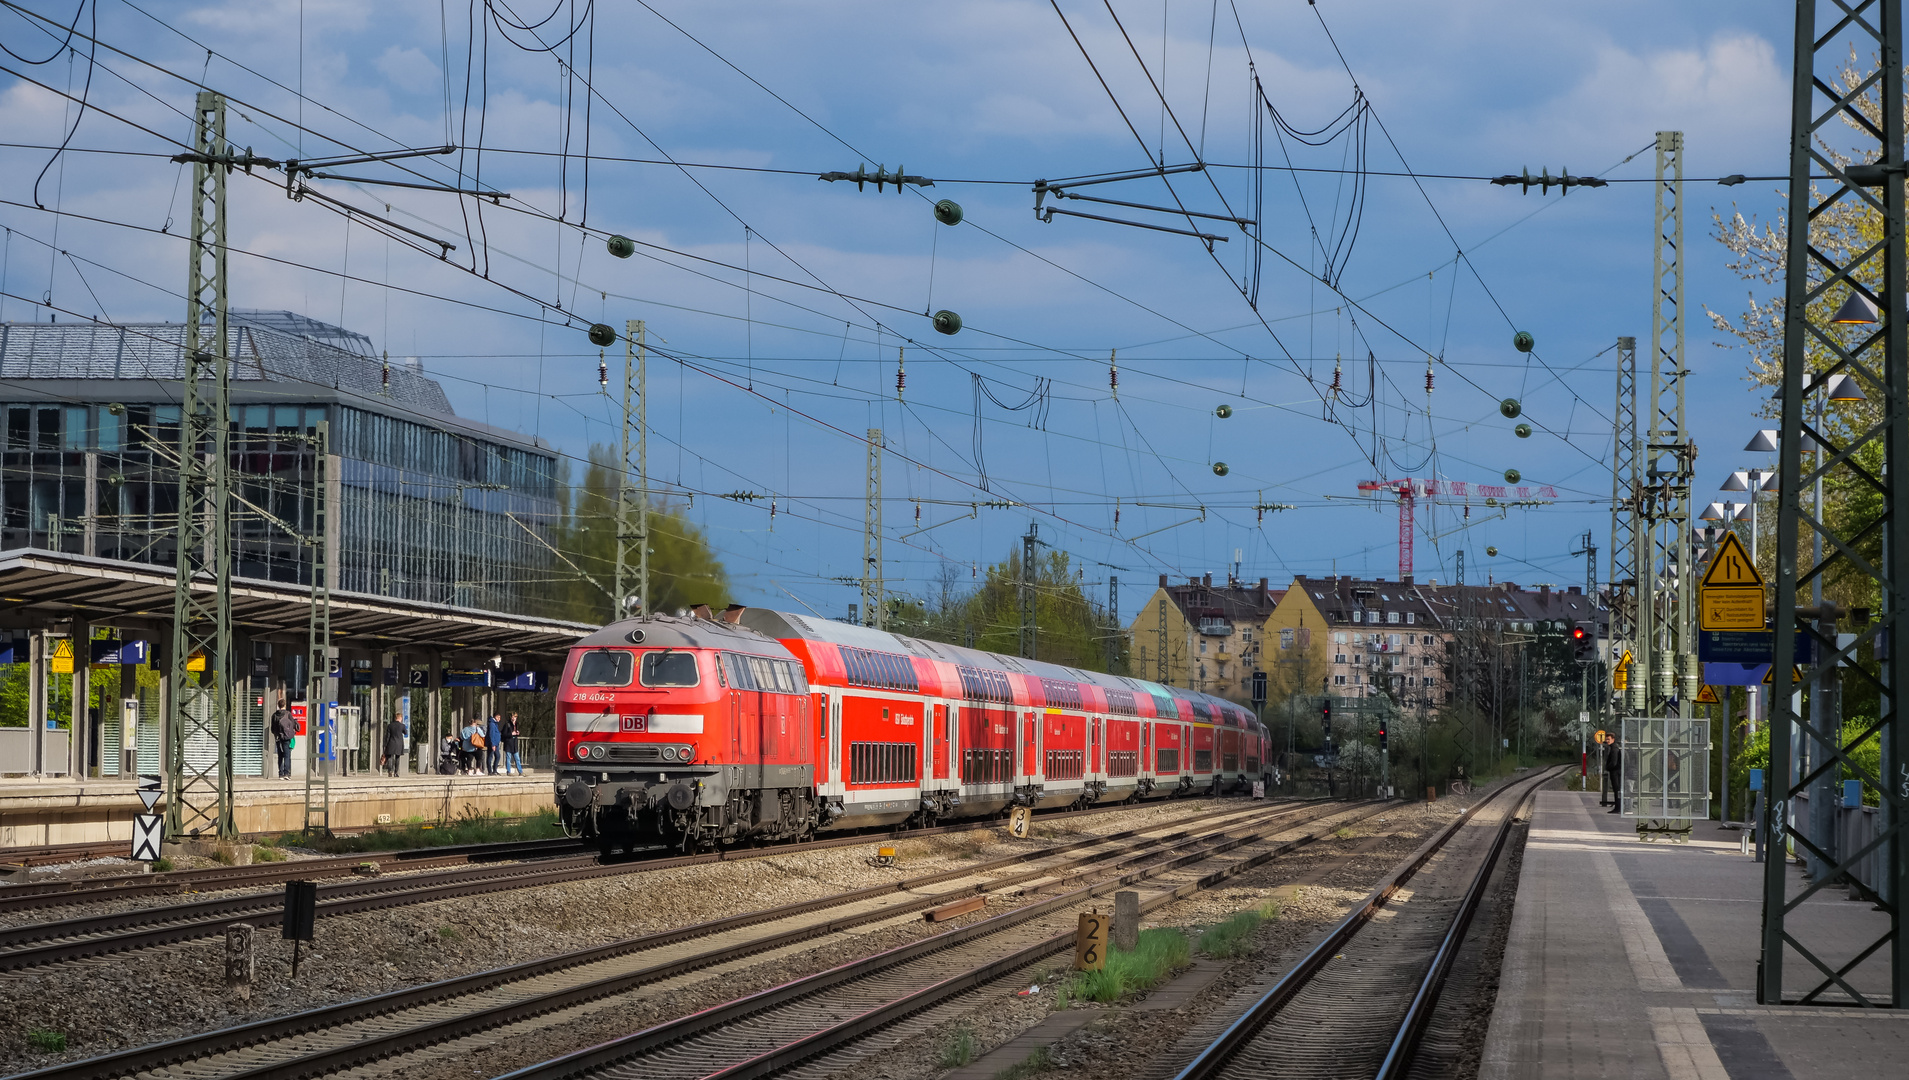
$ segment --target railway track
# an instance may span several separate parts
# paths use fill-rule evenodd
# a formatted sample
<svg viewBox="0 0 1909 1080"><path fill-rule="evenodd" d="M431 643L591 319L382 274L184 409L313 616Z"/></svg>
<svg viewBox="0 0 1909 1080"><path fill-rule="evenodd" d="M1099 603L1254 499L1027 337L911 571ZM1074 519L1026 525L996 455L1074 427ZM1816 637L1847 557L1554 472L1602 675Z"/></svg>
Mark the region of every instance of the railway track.
<svg viewBox="0 0 1909 1080"><path fill-rule="evenodd" d="M1082 906L1123 887L1141 886L1143 914L1207 888L1329 834L1333 828L1382 811L1391 804L1364 804L1355 810L1340 806L1305 823L1269 819L1252 826L1231 825L1193 838L1188 850L1161 851L1112 870L1097 880L984 920L841 965L581 1051L506 1074L505 1080L562 1080L582 1076L611 1078L740 1077L769 1075L856 1040L866 1034L1073 947L1072 915ZM1274 834L1311 824L1310 832L1276 841Z"/></svg>
<svg viewBox="0 0 1909 1080"><path fill-rule="evenodd" d="M431 1045L456 1052L456 1040L520 1021L584 1008L606 997L639 988L654 990L697 970L757 962L776 950L799 951L832 934L893 920L968 897L1012 890L1067 890L986 921L1003 930L1079 898L1082 878L1111 876L1115 882L1156 873L1146 864L1203 858L1269 829L1286 829L1345 812L1343 805L1270 807L1259 803L1194 822L1176 821L1072 841L1055 847L626 940L422 986L24 1074L15 1080L101 1080L161 1071L198 1080L289 1080L355 1067Z"/></svg>
<svg viewBox="0 0 1909 1080"><path fill-rule="evenodd" d="M1502 785L1425 843L1385 879L1313 948L1173 1074L1174 1080L1254 1080L1266 1076L1396 1080L1412 1072L1422 1037L1514 825L1537 790L1558 774L1550 771Z"/></svg>
<svg viewBox="0 0 1909 1080"><path fill-rule="evenodd" d="M276 884L291 880L314 879L360 874L366 866L375 866L379 872L437 868L516 859L549 857L587 850L581 842L562 837L543 840L464 845L319 858L205 869L117 875L0 886L0 913L116 900L131 897L225 890Z"/></svg>
<svg viewBox="0 0 1909 1080"><path fill-rule="evenodd" d="M868 843L874 836L857 834L808 842L686 856L648 857L604 863L595 855L544 858L531 862L458 867L385 878L360 879L321 885L317 909L319 918L608 876L617 876L719 861L766 857ZM245 921L258 928L277 926L282 918L282 892L242 894L0 929L0 972L218 935L233 921ZM997 820L982 820L897 834L914 837L1000 827ZM1041 814L1036 820L1065 820L1108 813L1132 807L1116 805ZM284 869L294 864L271 864L268 882L300 879L304 875ZM224 887L232 890L260 882L256 876ZM87 899L115 899L111 891Z"/></svg>

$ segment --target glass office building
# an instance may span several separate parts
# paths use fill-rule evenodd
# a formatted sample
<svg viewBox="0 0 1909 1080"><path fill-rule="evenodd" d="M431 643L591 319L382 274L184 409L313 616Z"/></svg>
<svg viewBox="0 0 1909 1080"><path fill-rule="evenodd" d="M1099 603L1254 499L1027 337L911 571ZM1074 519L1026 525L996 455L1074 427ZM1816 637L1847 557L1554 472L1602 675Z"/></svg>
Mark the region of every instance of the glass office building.
<svg viewBox="0 0 1909 1080"><path fill-rule="evenodd" d="M230 315L234 573L241 577L303 583L310 581L317 471L312 438L328 421L330 516L326 527L333 589L495 611L549 615L556 573L548 536L559 510L555 456L544 443L456 417L440 385L414 365L381 361L365 336L288 312L238 311ZM171 567L174 561L184 324L0 323L0 415L4 420L4 456L0 460L0 548L35 548Z"/></svg>

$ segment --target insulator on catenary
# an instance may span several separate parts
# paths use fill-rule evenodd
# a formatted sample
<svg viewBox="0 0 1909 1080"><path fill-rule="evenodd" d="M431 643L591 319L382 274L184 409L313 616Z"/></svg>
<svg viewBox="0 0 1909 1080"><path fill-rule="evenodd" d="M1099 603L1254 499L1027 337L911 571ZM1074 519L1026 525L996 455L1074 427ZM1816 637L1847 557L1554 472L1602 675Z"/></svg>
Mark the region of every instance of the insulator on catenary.
<svg viewBox="0 0 1909 1080"><path fill-rule="evenodd" d="M905 348L898 348L898 359L896 379L897 397L902 397L905 390Z"/></svg>
<svg viewBox="0 0 1909 1080"><path fill-rule="evenodd" d="M1434 386L1434 371L1433 360L1428 355L1428 362L1425 377L1425 392L1429 395L1433 392Z"/></svg>
<svg viewBox="0 0 1909 1080"><path fill-rule="evenodd" d="M599 378L600 388L607 391L608 375L607 361L602 350L600 350L599 371Z"/></svg>
<svg viewBox="0 0 1909 1080"><path fill-rule="evenodd" d="M1113 398L1118 399L1118 393L1117 350L1110 350L1109 372L1110 392Z"/></svg>
<svg viewBox="0 0 1909 1080"><path fill-rule="evenodd" d="M1330 387L1330 392L1336 397L1340 392L1342 388L1342 382L1341 359L1335 356L1335 366Z"/></svg>

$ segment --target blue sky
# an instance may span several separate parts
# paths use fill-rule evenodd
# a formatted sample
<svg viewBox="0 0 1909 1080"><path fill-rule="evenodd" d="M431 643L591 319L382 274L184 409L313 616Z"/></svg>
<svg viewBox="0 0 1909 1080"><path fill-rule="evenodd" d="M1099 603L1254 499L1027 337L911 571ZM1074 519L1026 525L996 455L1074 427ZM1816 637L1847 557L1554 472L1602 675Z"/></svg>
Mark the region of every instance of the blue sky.
<svg viewBox="0 0 1909 1080"><path fill-rule="evenodd" d="M0 224L9 228L6 292L121 321L183 316L182 174L172 162L198 78L233 98L230 139L276 158L458 142L466 153L416 165L428 178L473 183L482 126L481 183L513 195L505 208L400 188L317 181L320 190L459 245L442 264L259 178L232 181L232 302L340 321L441 378L459 413L538 435L573 456L618 434L583 325L642 317L664 342L650 369L655 485L683 494L725 558L741 601L842 614L860 564L865 429L883 428L889 586L920 596L949 568L964 582L1006 553L1031 520L1097 584L1118 573L1129 613L1157 574L1227 574L1238 549L1242 577L1396 573L1396 511L1356 492L1374 473L1492 483L1508 468L1559 491L1556 503L1491 521L1445 502L1418 523L1417 575L1447 581L1462 546L1470 581L1582 582L1579 533L1607 547L1614 338L1634 334L1648 367L1653 221L1649 183L1557 194L1383 173L1491 175L1527 168L1648 179L1656 130L1685 131L1689 177L1783 171L1792 7L1770 2L1563 5L1502 2L1124 3L1086 3L981 2L933 5L677 2L551 7L550 0L482 8L328 0L149 6L99 0L99 54L72 147L159 155L65 154L40 176L74 113L68 99L0 73L9 148L0 148ZM1079 193L1240 216L1254 206L1249 63L1280 115L1299 131L1324 127L1364 93L1366 188L1356 238L1333 269L1344 299L1316 279L1354 192L1351 137L1309 147L1264 131L1264 162L1328 172L1263 171L1258 311L1235 285L1249 273L1250 239L1220 222L1213 254L1192 237L1032 213L1032 181L1206 160L1208 171L1084 188ZM1687 185L1687 344L1701 497L1749 457L1736 451L1758 425L1743 358L1710 328L1705 307L1735 316L1749 294L1710 235L1712 213L1772 214L1779 184ZM934 188L878 192L815 178L866 163L935 178ZM0 41L29 60L53 56L64 33L0 12ZM78 97L89 69L84 40L77 53L10 69ZM1185 227L1185 218L1072 202L1064 207ZM1538 433L1521 441L1496 407L1517 397ZM604 252L605 229L645 245L626 262ZM937 335L926 314L959 311L961 334ZM936 198L962 204L962 225L935 224ZM3 317L45 319L46 310L9 297ZM70 23L73 3L33 3L27 9ZM1536 336L1531 357L1511 348L1516 328ZM1109 394L1108 355L1118 351L1119 400ZM1429 423L1424 381L1428 353L1436 357ZM402 178L393 165L370 165L356 175ZM906 389L896 397L897 348L905 349ZM1344 393L1327 408L1335 362Z"/></svg>

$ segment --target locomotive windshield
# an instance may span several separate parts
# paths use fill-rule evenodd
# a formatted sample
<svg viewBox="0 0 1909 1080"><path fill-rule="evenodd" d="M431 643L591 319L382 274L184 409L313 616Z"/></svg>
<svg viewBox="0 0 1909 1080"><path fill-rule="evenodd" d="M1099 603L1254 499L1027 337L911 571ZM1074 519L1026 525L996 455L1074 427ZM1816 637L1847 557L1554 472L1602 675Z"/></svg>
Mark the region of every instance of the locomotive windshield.
<svg viewBox="0 0 1909 1080"><path fill-rule="evenodd" d="M662 651L645 653L642 660L641 673L642 686L650 687L693 687L699 684L698 664L693 653ZM625 681L627 685L627 665Z"/></svg>
<svg viewBox="0 0 1909 1080"><path fill-rule="evenodd" d="M627 651L599 650L584 653L578 664L573 680L575 686L622 687L630 685L633 672L633 654Z"/></svg>

